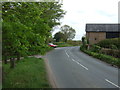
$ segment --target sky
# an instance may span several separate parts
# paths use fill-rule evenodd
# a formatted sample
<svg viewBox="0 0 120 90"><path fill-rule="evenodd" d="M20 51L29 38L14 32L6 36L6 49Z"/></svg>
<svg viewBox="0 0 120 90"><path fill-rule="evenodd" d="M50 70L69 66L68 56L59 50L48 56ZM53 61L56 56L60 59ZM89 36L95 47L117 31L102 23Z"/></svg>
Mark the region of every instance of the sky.
<svg viewBox="0 0 120 90"><path fill-rule="evenodd" d="M58 27L54 28L54 32L52 33L53 35L57 32L60 31L60 27L66 24L67 25L68 25L75 29L76 33L76 35L74 39L72 40L81 40L81 37L85 35L85 27L87 23L98 23L102 24L102 23L106 24L111 23L118 23L118 3L120 0L63 0L63 4L62 9L66 11L67 12L65 16L60 20L61 24L61 26L56 26Z"/></svg>

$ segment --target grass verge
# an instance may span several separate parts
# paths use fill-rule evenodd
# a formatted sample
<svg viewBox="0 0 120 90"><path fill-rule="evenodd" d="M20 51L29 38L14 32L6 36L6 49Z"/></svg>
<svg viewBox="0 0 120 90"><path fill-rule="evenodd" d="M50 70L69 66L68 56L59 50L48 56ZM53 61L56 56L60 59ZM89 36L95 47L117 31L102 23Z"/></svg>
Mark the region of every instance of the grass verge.
<svg viewBox="0 0 120 90"><path fill-rule="evenodd" d="M10 69L9 66L9 64L3 64L3 88L50 88L50 86L47 80L45 65L44 60L40 58L40 59L32 57L33 58L26 58L16 63L16 67L14 69Z"/></svg>
<svg viewBox="0 0 120 90"><path fill-rule="evenodd" d="M112 65L116 65L119 69L120 67L120 59L119 58L115 58L111 56L99 53L92 52L88 50L86 50L82 48L80 48L80 50L89 55L101 60L108 63Z"/></svg>

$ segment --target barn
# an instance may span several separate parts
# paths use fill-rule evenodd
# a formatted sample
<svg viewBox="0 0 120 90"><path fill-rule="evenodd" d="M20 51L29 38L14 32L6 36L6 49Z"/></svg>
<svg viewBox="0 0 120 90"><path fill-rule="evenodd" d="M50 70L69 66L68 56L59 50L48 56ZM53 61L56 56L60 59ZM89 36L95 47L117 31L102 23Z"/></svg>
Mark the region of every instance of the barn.
<svg viewBox="0 0 120 90"><path fill-rule="evenodd" d="M86 24L86 30L85 28L86 34L86 36L89 42L89 44L93 44L97 43L102 40L112 38L116 38L120 37L120 24Z"/></svg>

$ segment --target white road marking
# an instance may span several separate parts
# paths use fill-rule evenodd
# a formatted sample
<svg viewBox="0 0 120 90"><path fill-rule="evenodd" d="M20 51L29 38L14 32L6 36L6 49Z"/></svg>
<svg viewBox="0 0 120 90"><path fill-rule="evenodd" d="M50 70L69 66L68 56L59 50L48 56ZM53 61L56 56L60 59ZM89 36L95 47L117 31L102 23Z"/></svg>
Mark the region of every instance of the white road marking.
<svg viewBox="0 0 120 90"><path fill-rule="evenodd" d="M69 57L68 53L65 51L66 55Z"/></svg>
<svg viewBox="0 0 120 90"><path fill-rule="evenodd" d="M75 61L73 58L72 61Z"/></svg>
<svg viewBox="0 0 120 90"><path fill-rule="evenodd" d="M78 64L79 64L79 62L75 62Z"/></svg>
<svg viewBox="0 0 120 90"><path fill-rule="evenodd" d="M72 61L76 62L78 64L84 68L84 69L88 70L89 69L75 60L73 58Z"/></svg>
<svg viewBox="0 0 120 90"><path fill-rule="evenodd" d="M79 63L79 65L80 65L87 70L89 69L83 65Z"/></svg>
<svg viewBox="0 0 120 90"><path fill-rule="evenodd" d="M115 86L119 88L120 88L120 86L117 85L107 79L105 79L106 81Z"/></svg>
<svg viewBox="0 0 120 90"><path fill-rule="evenodd" d="M71 52L70 50L74 47L72 47L72 48L68 50L69 54L74 58L76 58ZM79 59L78 56L77 58Z"/></svg>

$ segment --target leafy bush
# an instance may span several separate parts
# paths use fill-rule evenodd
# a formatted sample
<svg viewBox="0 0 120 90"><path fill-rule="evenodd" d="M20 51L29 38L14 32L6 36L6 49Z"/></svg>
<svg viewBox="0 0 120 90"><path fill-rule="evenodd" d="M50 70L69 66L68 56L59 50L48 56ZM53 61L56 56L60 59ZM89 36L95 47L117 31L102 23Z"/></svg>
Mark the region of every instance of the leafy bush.
<svg viewBox="0 0 120 90"><path fill-rule="evenodd" d="M118 49L116 45L111 45L111 49Z"/></svg>
<svg viewBox="0 0 120 90"><path fill-rule="evenodd" d="M120 50L110 49L106 48L102 48L100 52L104 54L113 56L119 58L120 56Z"/></svg>
<svg viewBox="0 0 120 90"><path fill-rule="evenodd" d="M27 54L28 56L38 54L44 55L45 53L53 49L53 48L45 44L42 46L33 46L30 48L28 53Z"/></svg>
<svg viewBox="0 0 120 90"><path fill-rule="evenodd" d="M95 52L99 52L101 49L101 47L96 45L92 45L90 49L91 51Z"/></svg>
<svg viewBox="0 0 120 90"><path fill-rule="evenodd" d="M96 44L99 45L100 47L107 48L116 49L120 49L120 38L116 38L112 39L107 39L103 40Z"/></svg>
<svg viewBox="0 0 120 90"><path fill-rule="evenodd" d="M85 49L89 48L88 47L88 41L87 43L88 39L87 41L86 37L83 36L82 39L82 47Z"/></svg>
<svg viewBox="0 0 120 90"><path fill-rule="evenodd" d="M103 54L92 52L88 50L84 49L81 45L80 50L83 51L85 53L87 53L89 55L99 59L113 65L115 65L119 67L120 67L120 59L119 58L115 58L111 56Z"/></svg>

